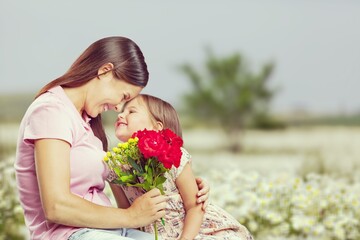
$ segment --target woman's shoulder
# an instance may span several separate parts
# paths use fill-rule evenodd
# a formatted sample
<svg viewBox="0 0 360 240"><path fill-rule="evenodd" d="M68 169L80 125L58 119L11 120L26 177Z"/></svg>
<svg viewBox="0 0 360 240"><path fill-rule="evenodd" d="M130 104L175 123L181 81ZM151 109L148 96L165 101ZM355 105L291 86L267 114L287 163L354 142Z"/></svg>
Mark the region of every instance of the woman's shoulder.
<svg viewBox="0 0 360 240"><path fill-rule="evenodd" d="M27 110L23 118L23 124L34 127L39 128L43 127L44 129L46 126L50 129L55 128L61 128L62 125L66 129L70 129L77 124L79 117L76 117L75 106L71 107L68 103L64 102L63 98L60 96L51 92L46 92L36 98L30 105Z"/></svg>
<svg viewBox="0 0 360 240"><path fill-rule="evenodd" d="M29 108L30 112L31 110L35 110L39 111L43 109L50 108L56 108L60 111L66 111L66 108L64 103L59 96L56 95L51 92L46 92L39 96L30 104Z"/></svg>

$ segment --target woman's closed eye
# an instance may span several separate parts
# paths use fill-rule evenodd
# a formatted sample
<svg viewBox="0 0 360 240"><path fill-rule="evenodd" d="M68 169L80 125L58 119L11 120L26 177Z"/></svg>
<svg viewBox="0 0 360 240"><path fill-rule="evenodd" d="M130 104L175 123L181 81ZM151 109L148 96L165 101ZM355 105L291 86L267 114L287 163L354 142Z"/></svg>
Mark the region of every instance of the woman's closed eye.
<svg viewBox="0 0 360 240"><path fill-rule="evenodd" d="M127 102L127 101L131 100L131 98L130 94L126 93L123 95L123 100Z"/></svg>

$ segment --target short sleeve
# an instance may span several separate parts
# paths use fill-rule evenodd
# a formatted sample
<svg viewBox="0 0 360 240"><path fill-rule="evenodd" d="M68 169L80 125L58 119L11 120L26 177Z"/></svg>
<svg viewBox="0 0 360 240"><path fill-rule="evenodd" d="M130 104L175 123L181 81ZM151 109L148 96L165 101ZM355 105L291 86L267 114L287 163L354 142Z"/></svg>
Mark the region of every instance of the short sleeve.
<svg viewBox="0 0 360 240"><path fill-rule="evenodd" d="M180 175L187 163L190 163L191 165L192 158L191 160L191 155L183 148L181 148L182 154L180 165L179 167L175 169L174 174L175 172L175 178L176 178Z"/></svg>
<svg viewBox="0 0 360 240"><path fill-rule="evenodd" d="M61 102L61 101L53 97L49 97L46 101L33 102L35 103L29 110L26 124L24 132L24 140L27 141L33 142L34 140L46 138L55 139L60 139L65 141L71 144L73 139L72 134L72 127L71 118L66 110L66 107Z"/></svg>

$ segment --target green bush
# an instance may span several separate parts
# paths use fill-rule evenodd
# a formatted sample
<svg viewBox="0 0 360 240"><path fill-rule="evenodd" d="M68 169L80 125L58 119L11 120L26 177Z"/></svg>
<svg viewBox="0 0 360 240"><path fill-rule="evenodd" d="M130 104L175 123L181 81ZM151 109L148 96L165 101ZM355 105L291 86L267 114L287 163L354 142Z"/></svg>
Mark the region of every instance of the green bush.
<svg viewBox="0 0 360 240"><path fill-rule="evenodd" d="M15 174L14 172L13 163L10 161L6 161L2 160L0 163L0 200L0 240L21 240L25 239L21 231L24 225L23 211L19 203L16 188Z"/></svg>

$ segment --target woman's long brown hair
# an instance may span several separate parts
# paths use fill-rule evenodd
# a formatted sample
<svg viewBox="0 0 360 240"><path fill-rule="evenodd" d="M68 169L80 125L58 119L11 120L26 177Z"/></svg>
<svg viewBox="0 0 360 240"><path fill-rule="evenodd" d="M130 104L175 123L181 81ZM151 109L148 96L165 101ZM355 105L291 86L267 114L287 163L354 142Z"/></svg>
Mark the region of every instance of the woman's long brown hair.
<svg viewBox="0 0 360 240"><path fill-rule="evenodd" d="M65 88L71 88L81 86L98 76L98 69L106 63L111 63L115 66L112 71L116 79L123 80L138 86L145 87L148 81L149 75L144 57L140 49L136 43L125 37L116 36L100 39L92 44L80 55L65 74L47 84L40 90L36 96L37 97L56 86L61 86ZM96 118L91 119L91 127L95 135L102 141L104 150L107 151L108 147L108 143L101 119L101 113Z"/></svg>

